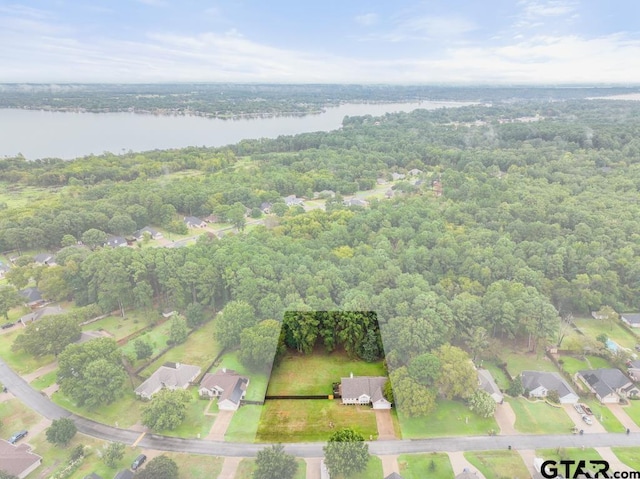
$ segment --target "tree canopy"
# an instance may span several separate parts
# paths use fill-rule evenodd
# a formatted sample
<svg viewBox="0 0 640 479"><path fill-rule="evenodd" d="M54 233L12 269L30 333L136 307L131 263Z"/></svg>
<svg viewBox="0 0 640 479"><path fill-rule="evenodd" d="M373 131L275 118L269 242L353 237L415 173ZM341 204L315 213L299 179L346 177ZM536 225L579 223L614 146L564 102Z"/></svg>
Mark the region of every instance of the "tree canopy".
<svg viewBox="0 0 640 479"><path fill-rule="evenodd" d="M363 471L367 466L370 457L367 444L364 442L364 438L361 434L350 428L345 428L337 431L332 434L326 446L324 446L325 462L328 471L331 476L344 477L348 477L353 474Z"/></svg>

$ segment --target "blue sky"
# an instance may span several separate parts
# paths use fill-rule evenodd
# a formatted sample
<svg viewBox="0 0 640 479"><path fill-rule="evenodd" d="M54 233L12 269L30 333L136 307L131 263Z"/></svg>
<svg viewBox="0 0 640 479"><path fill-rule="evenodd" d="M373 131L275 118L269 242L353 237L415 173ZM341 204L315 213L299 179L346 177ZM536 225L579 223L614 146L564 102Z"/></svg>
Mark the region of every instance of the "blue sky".
<svg viewBox="0 0 640 479"><path fill-rule="evenodd" d="M640 83L640 0L431 0L427 1L293 0L48 0L10 1L0 0L0 82L157 82L182 81L397 83L498 83L502 84L557 83Z"/></svg>

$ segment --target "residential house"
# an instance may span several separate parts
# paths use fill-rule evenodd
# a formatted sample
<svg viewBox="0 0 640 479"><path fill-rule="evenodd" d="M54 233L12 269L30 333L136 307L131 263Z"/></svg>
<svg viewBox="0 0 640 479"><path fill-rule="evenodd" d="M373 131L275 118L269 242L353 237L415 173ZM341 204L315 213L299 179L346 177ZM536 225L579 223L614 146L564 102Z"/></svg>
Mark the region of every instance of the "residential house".
<svg viewBox="0 0 640 479"><path fill-rule="evenodd" d="M93 472L88 475L84 476L84 479L103 479L102 477L97 474Z"/></svg>
<svg viewBox="0 0 640 479"><path fill-rule="evenodd" d="M147 226L134 232L133 237L138 241L142 241L147 233L150 239L158 240L163 238L163 234L157 230L149 226Z"/></svg>
<svg viewBox="0 0 640 479"><path fill-rule="evenodd" d="M529 397L546 398L549 391L557 391L561 404L574 404L578 402L579 397L571 387L558 372L522 371L521 378L524 389L528 391Z"/></svg>
<svg viewBox="0 0 640 479"><path fill-rule="evenodd" d="M28 307L33 308L43 305L46 301L37 287L28 287L18 292L25 298L25 303Z"/></svg>
<svg viewBox="0 0 640 479"><path fill-rule="evenodd" d="M443 187L442 183L439 178L432 181L432 190L433 190L436 197L438 197L442 196L443 192Z"/></svg>
<svg viewBox="0 0 640 479"><path fill-rule="evenodd" d="M50 253L42 253L34 256L34 260L36 264L40 265L44 265L48 266L55 265L55 257Z"/></svg>
<svg viewBox="0 0 640 479"><path fill-rule="evenodd" d="M114 479L133 479L135 476L134 472L133 472L129 469L125 469L120 471L114 476Z"/></svg>
<svg viewBox="0 0 640 479"><path fill-rule="evenodd" d="M135 390L135 393L142 398L151 399L151 397L163 388L174 390L179 389L185 389L194 381L201 371L201 367L178 363L167 362L157 370Z"/></svg>
<svg viewBox="0 0 640 479"><path fill-rule="evenodd" d="M218 223L220 220L218 216L214 214L211 214L204 218L205 222L210 223Z"/></svg>
<svg viewBox="0 0 640 479"><path fill-rule="evenodd" d="M0 470L10 475L21 479L25 478L38 467L41 465L42 457L31 452L30 446L25 443L18 445L11 445L7 440L0 439Z"/></svg>
<svg viewBox="0 0 640 479"><path fill-rule="evenodd" d="M403 479L403 477L399 474L395 472L392 472L392 473L385 477L384 479Z"/></svg>
<svg viewBox="0 0 640 479"><path fill-rule="evenodd" d="M504 397L491 374L491 372L485 369L478 369L477 371L479 386L479 388L487 392L493 398L496 403L502 403L504 398Z"/></svg>
<svg viewBox="0 0 640 479"><path fill-rule="evenodd" d="M366 201L356 197L345 200L344 200L343 204L348 207L351 206L366 207L369 203Z"/></svg>
<svg viewBox="0 0 640 479"><path fill-rule="evenodd" d="M33 311L21 317L18 321L22 323L25 327L28 323L37 321L44 317L49 316L61 314L65 312L59 304L58 306L49 306L33 310Z"/></svg>
<svg viewBox="0 0 640 479"><path fill-rule="evenodd" d="M628 363L628 373L631 378L632 379L637 382L640 382L640 360L633 360Z"/></svg>
<svg viewBox="0 0 640 479"><path fill-rule="evenodd" d="M423 172L422 170L415 168L408 171L408 174L412 176L416 176L422 174Z"/></svg>
<svg viewBox="0 0 640 479"><path fill-rule="evenodd" d="M284 198L285 203L288 207L295 206L303 206L304 202L302 198L297 198L296 195L290 195Z"/></svg>
<svg viewBox="0 0 640 479"><path fill-rule="evenodd" d="M245 397L249 379L240 375L234 371L224 368L213 374L208 373L204 376L200 384L199 392L201 397L218 398L218 410L224 410L233 411L237 410L240 405L241 400Z"/></svg>
<svg viewBox="0 0 640 479"><path fill-rule="evenodd" d="M10 271L10 267L6 265L0 263L0 279L2 279L5 277L6 273Z"/></svg>
<svg viewBox="0 0 640 479"><path fill-rule="evenodd" d="M391 176L394 181L405 179L406 175L404 174L394 172Z"/></svg>
<svg viewBox="0 0 640 479"><path fill-rule="evenodd" d="M629 326L633 328L640 328L640 313L623 313L621 316L621 320L627 324Z"/></svg>
<svg viewBox="0 0 640 479"><path fill-rule="evenodd" d="M265 214L269 214L273 205L269 202L262 202L260 206L260 210Z"/></svg>
<svg viewBox="0 0 640 479"><path fill-rule="evenodd" d="M395 195L395 191L392 189L388 189L387 191L386 189L385 196L388 200L389 199L393 198Z"/></svg>
<svg viewBox="0 0 640 479"><path fill-rule="evenodd" d="M352 373L349 378L341 378L340 391L342 400L342 404L355 404L362 405L371 404L374 409L391 409L391 403L385 399L383 392L384 387L388 379L385 377L368 377L370 376L354 377Z"/></svg>
<svg viewBox="0 0 640 479"><path fill-rule="evenodd" d="M103 245L105 246L113 248L120 247L125 247L128 245L127 241L124 237L120 236L109 236L107 239L106 243Z"/></svg>
<svg viewBox="0 0 640 479"><path fill-rule="evenodd" d="M184 222L188 228L202 228L206 227L206 222L203 220L197 217L193 216L186 216L188 217L184 217Z"/></svg>
<svg viewBox="0 0 640 479"><path fill-rule="evenodd" d="M640 391L627 376L622 373L619 369L611 368L603 368L591 370L581 370L575 375L582 380L589 390L594 393L601 403L619 403L621 398L631 397L640 395Z"/></svg>

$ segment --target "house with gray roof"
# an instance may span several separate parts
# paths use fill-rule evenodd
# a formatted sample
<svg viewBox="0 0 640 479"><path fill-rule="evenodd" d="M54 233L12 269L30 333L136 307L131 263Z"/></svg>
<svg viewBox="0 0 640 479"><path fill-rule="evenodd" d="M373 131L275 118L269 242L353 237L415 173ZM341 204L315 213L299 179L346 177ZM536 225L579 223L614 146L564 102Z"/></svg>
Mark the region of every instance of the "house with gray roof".
<svg viewBox="0 0 640 479"><path fill-rule="evenodd" d="M25 443L16 446L0 438L0 470L12 476L23 479L41 465L42 457L31 452L31 448Z"/></svg>
<svg viewBox="0 0 640 479"><path fill-rule="evenodd" d="M35 307L43 304L47 301L42 297L40 290L36 287L28 287L18 292L19 294L25 298L25 304L29 307Z"/></svg>
<svg viewBox="0 0 640 479"><path fill-rule="evenodd" d="M297 198L296 195L290 195L284 198L284 200L286 205L290 207L293 206L303 206L305 201L301 198Z"/></svg>
<svg viewBox="0 0 640 479"><path fill-rule="evenodd" d="M149 226L140 229L133 233L133 237L138 241L143 240L146 233L150 238L155 240L163 238L163 234L157 230Z"/></svg>
<svg viewBox="0 0 640 479"><path fill-rule="evenodd" d="M388 379L385 377L370 377L368 376L354 377L352 373L349 378L341 378L340 393L342 400L342 404L372 405L373 409L391 409L391 403L385 399L383 392L386 383Z"/></svg>
<svg viewBox="0 0 640 479"><path fill-rule="evenodd" d="M629 326L633 328L640 328L640 313L623 313L621 316L621 320L627 324Z"/></svg>
<svg viewBox="0 0 640 479"><path fill-rule="evenodd" d="M136 476L135 475L130 469L126 469L119 471L114 477L114 479L132 479Z"/></svg>
<svg viewBox="0 0 640 479"><path fill-rule="evenodd" d="M135 390L136 395L145 399L149 399L160 390L164 388L172 390L181 389L186 389L197 377L201 371L201 367L178 363L168 362L159 368L145 381Z"/></svg>
<svg viewBox="0 0 640 479"><path fill-rule="evenodd" d="M364 207L368 206L369 203L365 200L358 198L354 197L343 201L344 206L353 206Z"/></svg>
<svg viewBox="0 0 640 479"><path fill-rule="evenodd" d="M113 248L120 247L125 247L128 245L127 241L124 237L120 236L109 236L107 239L106 243L103 245L105 246Z"/></svg>
<svg viewBox="0 0 640 479"><path fill-rule="evenodd" d="M603 368L591 370L580 370L576 375L587 387L590 391L594 393L601 403L619 403L621 398L633 397L640 395L640 391L627 376L622 373L619 369L611 368Z"/></svg>
<svg viewBox="0 0 640 479"><path fill-rule="evenodd" d="M224 368L214 373L206 373L200 384L199 392L201 397L218 398L218 409L223 410L236 411L240 405L242 399L244 399L249 382L249 379L240 375L234 371Z"/></svg>
<svg viewBox="0 0 640 479"><path fill-rule="evenodd" d="M399 474L395 472L392 472L392 473L385 477L384 479L403 479L403 477Z"/></svg>
<svg viewBox="0 0 640 479"><path fill-rule="evenodd" d="M500 403L503 401L504 397L491 374L491 372L485 369L477 369L479 388L485 391L493 398L496 403Z"/></svg>
<svg viewBox="0 0 640 479"><path fill-rule="evenodd" d="M41 253L34 256L34 262L39 265L46 265L48 266L55 265L55 258L53 254L49 253Z"/></svg>
<svg viewBox="0 0 640 479"><path fill-rule="evenodd" d="M186 216L188 217L184 217L184 221L185 225L189 228L202 228L206 227L206 222L203 220L197 217L193 216Z"/></svg>
<svg viewBox="0 0 640 479"><path fill-rule="evenodd" d="M521 378L524 389L528 391L529 397L546 398L549 391L557 391L561 404L574 404L578 402L579 397L571 387L558 372L522 371Z"/></svg>

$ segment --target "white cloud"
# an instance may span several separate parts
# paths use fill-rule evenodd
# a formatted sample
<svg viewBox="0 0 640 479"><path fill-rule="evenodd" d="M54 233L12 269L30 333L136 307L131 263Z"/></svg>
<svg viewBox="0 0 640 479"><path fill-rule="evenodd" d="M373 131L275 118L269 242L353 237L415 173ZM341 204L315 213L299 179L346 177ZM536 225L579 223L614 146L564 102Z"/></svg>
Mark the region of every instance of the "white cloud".
<svg viewBox="0 0 640 479"><path fill-rule="evenodd" d="M375 13L366 13L368 14L359 15L355 17L355 22L363 26L372 26L378 23L379 19L379 16Z"/></svg>
<svg viewBox="0 0 640 479"><path fill-rule="evenodd" d="M137 2L142 3L146 5L157 7L163 7L167 5L167 2L164 0L136 0Z"/></svg>
<svg viewBox="0 0 640 479"><path fill-rule="evenodd" d="M575 11L577 7L577 2L574 0L521 0L519 3L523 8L524 15L530 18L563 16Z"/></svg>

